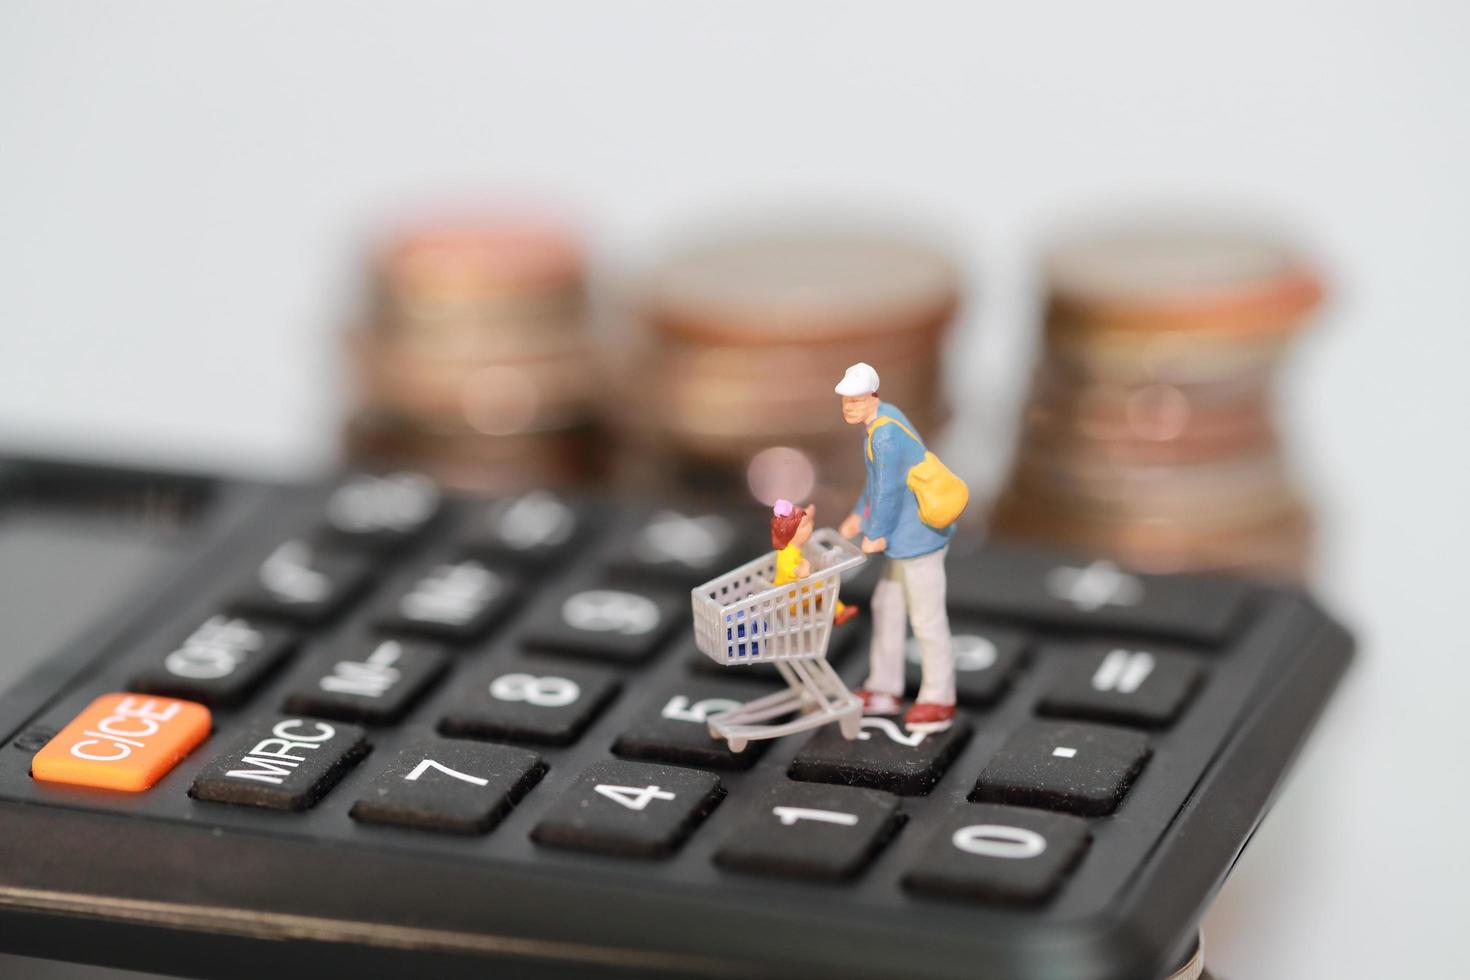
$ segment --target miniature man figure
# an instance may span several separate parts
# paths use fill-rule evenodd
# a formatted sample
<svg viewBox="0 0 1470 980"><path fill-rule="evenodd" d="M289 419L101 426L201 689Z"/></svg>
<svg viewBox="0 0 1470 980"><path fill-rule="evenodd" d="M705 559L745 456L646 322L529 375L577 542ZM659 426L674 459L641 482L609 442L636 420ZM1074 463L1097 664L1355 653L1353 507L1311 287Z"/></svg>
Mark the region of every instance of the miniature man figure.
<svg viewBox="0 0 1470 980"><path fill-rule="evenodd" d="M945 557L955 526L935 527L921 519L919 501L908 480L911 469L926 461L927 451L907 418L895 407L878 399L879 375L869 364L860 362L849 367L834 391L841 396L843 418L851 425L863 425L868 433L865 448L866 483L853 511L840 525L839 532L849 539L862 532L861 548L866 554L884 553L889 560L871 599L872 634L869 677L856 693L863 701L865 714L897 714L904 689L905 610L921 654L922 682L914 703L903 718L910 732L939 732L951 727L955 713L955 675L946 605Z"/></svg>

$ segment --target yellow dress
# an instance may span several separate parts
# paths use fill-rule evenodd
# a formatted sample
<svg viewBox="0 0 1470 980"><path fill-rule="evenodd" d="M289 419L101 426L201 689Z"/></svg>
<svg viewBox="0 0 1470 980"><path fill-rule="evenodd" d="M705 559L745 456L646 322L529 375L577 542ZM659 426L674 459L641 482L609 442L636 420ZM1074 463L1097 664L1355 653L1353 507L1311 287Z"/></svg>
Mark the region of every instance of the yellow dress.
<svg viewBox="0 0 1470 980"><path fill-rule="evenodd" d="M792 543L776 551L774 585L779 586L791 583L798 580L797 570L803 560L800 548ZM835 613L841 613L845 606L839 599ZM794 602L789 608L790 614L795 615L797 610ZM797 596L797 591L793 590L790 595L794 600ZM809 593L810 589L803 589L803 594Z"/></svg>

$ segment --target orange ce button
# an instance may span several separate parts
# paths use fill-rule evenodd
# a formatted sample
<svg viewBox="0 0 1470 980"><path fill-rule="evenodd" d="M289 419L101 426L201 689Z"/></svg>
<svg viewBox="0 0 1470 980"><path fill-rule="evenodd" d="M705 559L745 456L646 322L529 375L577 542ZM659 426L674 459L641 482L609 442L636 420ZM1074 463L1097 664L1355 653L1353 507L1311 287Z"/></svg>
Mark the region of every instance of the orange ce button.
<svg viewBox="0 0 1470 980"><path fill-rule="evenodd" d="M127 693L112 693L97 698L36 754L32 762L32 777L41 781L140 793L152 786L211 732L210 710L199 704L182 700Z"/></svg>

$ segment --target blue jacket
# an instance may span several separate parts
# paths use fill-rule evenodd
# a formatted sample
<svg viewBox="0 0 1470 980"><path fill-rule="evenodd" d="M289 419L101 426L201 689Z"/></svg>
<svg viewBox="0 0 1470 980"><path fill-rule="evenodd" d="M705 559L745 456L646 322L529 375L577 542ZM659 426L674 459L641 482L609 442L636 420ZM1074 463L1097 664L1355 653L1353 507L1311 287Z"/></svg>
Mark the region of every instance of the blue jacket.
<svg viewBox="0 0 1470 980"><path fill-rule="evenodd" d="M862 534L870 539L887 538L885 554L894 559L917 558L946 546L955 533L954 525L939 531L923 523L919 516L916 496L907 485L908 471L925 457L925 447L896 424L882 424L871 434L873 459L867 457L867 436L865 431L862 451L866 468L866 484L853 512L860 517ZM900 410L880 400L877 416L891 418L917 435L913 426Z"/></svg>

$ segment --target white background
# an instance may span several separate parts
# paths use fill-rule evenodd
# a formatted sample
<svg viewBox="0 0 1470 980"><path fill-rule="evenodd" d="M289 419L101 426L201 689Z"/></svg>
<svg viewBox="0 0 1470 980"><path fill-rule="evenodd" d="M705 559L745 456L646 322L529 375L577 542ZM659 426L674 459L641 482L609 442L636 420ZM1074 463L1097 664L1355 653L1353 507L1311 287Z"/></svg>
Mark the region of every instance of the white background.
<svg viewBox="0 0 1470 980"><path fill-rule="evenodd" d="M1290 373L1286 415L1327 527L1320 591L1361 632L1363 655L1273 814L1251 846L1206 924L1215 969L1230 978L1444 976L1463 974L1457 943L1468 913L1464 702L1470 694L1467 600L1470 386L1470 6L1459 2L966 4L742 3L7 3L0 7L0 441L281 474L318 467L332 448L340 406L334 343L353 300L362 235L393 205L493 191L562 204L583 220L605 275L625 281L681 236L747 210L820 209L902 219L945 235L974 277L973 299L952 366L954 387L975 423L951 441L978 463L999 459L1030 340L1034 249L1055 220L1146 205L1200 202L1275 216L1312 244L1334 280L1334 301Z"/></svg>

